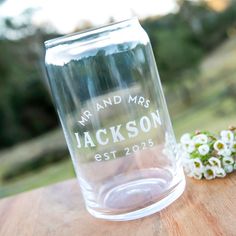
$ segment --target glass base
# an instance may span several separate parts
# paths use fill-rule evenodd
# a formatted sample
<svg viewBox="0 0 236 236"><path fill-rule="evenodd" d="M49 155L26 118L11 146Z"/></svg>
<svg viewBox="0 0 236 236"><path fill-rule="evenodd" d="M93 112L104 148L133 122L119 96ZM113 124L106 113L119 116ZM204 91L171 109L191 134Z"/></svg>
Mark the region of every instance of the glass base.
<svg viewBox="0 0 236 236"><path fill-rule="evenodd" d="M163 184L161 179L156 179L152 178L148 179L144 179L133 181L124 185L117 186L109 191L103 199L104 203L108 210L103 212L99 211L99 212L87 206L87 209L90 214L97 218L109 220L114 221L125 221L132 220L144 217L155 213L161 210L169 205L177 199L183 192L185 188L185 178L182 170L179 177L179 181L176 185L169 189L164 191L157 199L153 197L158 196L157 193L161 191ZM140 208L140 203L143 203L143 207ZM136 209L131 211L127 209ZM134 208L139 205L139 207ZM113 207L116 206L116 209Z"/></svg>

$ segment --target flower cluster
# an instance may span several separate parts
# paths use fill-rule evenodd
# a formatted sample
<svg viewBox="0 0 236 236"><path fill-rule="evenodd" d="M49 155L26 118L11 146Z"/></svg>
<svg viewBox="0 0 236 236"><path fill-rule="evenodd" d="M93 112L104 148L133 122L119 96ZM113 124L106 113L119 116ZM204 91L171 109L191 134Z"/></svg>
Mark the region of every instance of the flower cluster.
<svg viewBox="0 0 236 236"><path fill-rule="evenodd" d="M187 133L182 136L180 140L180 154L183 162L183 166L185 171L187 175L196 179L213 179L217 177L225 177L227 173L233 172L236 168L236 127L232 127L228 130L224 130L220 132L219 136L214 135L209 132L202 132L198 131L194 134Z"/></svg>

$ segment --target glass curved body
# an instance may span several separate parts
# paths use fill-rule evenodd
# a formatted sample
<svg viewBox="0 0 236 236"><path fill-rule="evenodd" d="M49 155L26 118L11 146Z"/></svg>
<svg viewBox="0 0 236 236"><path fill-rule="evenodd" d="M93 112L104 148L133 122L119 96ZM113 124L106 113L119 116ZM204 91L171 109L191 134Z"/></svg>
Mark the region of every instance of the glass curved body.
<svg viewBox="0 0 236 236"><path fill-rule="evenodd" d="M176 154L176 143L153 54L148 36L140 25L137 19L132 19L93 30L46 41L46 66L50 87L76 172L88 211L96 217L111 220L129 220L139 218L161 210L180 196L185 186L185 180L182 169Z"/></svg>

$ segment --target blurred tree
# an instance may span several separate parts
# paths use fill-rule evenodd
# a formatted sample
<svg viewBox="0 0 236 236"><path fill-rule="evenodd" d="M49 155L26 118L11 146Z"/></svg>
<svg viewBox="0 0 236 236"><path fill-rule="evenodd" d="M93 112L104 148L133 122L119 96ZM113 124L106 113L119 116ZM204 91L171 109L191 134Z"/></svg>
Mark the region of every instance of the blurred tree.
<svg viewBox="0 0 236 236"><path fill-rule="evenodd" d="M195 68L203 55L203 51L196 42L190 29L188 25L184 23L180 16L173 15L169 15L165 17L158 20L148 20L142 23L150 37L155 56L157 61L160 72L163 82L168 84L179 83L181 78L182 73L190 68Z"/></svg>
<svg viewBox="0 0 236 236"><path fill-rule="evenodd" d="M228 31L232 26L236 25L236 4L234 1L224 12L216 12L209 8L206 2L202 0L197 2L180 0L178 1L180 8L176 14L170 14L159 19L157 18L146 19L142 24L146 30L150 37L155 56L158 62L160 72L162 76L164 83L171 83L180 82L182 73L190 68L196 68L203 56L218 45L227 38Z"/></svg>
<svg viewBox="0 0 236 236"><path fill-rule="evenodd" d="M44 36L44 32L30 23L31 15L33 14L33 10L29 9L20 16L19 20L11 18L1 18L5 25L5 30L2 29L0 43L0 115L0 148L5 147L38 135L56 126L57 122L56 116L48 93L43 83L42 65L43 49L42 47L44 39L49 37L50 35ZM12 38L11 40L7 39L8 35Z"/></svg>
<svg viewBox="0 0 236 236"><path fill-rule="evenodd" d="M45 87L42 82L42 75L39 60L39 56L35 47L35 39L31 37L28 37L17 42L13 42L4 40L0 40L0 49L2 53L0 55L0 75L1 73L0 102L1 117L0 124L0 139L1 141L0 146L7 146L40 134L54 127L57 123L53 108L48 94Z"/></svg>
<svg viewBox="0 0 236 236"><path fill-rule="evenodd" d="M216 47L227 38L229 30L236 25L236 4L234 1L224 12L217 12L212 10L208 5L206 1L202 0L194 2L192 1L178 0L179 10L176 14L170 14L159 19L157 18L153 18L146 20L142 23L150 37L156 59L162 80L167 86L173 86L181 84L180 88L183 100L187 105L191 105L191 94L186 84L186 80L192 80L197 78L196 74L198 65L202 58L210 51Z"/></svg>

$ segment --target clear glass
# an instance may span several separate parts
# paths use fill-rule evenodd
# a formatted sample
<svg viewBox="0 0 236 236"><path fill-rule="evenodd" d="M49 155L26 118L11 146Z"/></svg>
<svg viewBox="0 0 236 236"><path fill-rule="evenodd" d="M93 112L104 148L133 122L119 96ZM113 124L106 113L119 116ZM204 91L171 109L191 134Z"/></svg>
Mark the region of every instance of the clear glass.
<svg viewBox="0 0 236 236"><path fill-rule="evenodd" d="M45 42L46 50L46 67L51 90L55 104L63 129L75 169L88 211L95 217L111 220L129 220L139 218L156 212L167 206L179 197L185 188L185 180L182 169L176 153L176 143L154 58L149 39L136 18L100 28L55 39Z"/></svg>

